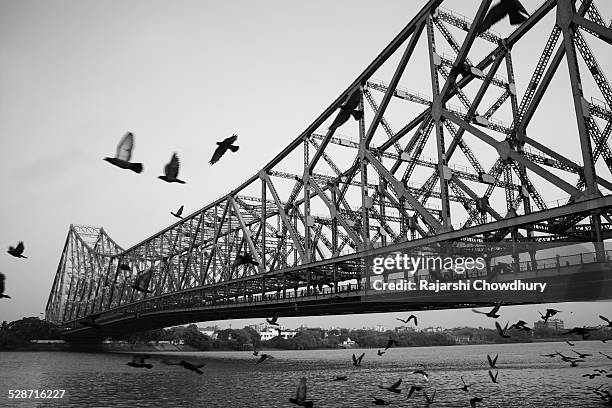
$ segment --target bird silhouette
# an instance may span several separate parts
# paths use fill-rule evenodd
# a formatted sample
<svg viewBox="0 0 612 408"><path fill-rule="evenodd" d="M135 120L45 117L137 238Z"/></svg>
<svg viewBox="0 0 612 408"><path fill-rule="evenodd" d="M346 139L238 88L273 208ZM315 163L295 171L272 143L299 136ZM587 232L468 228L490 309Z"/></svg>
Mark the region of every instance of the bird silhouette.
<svg viewBox="0 0 612 408"><path fill-rule="evenodd" d="M358 359L355 355L356 354L352 354L352 359L353 365L357 367L361 367L361 363L363 358L365 355L365 353L362 353Z"/></svg>
<svg viewBox="0 0 612 408"><path fill-rule="evenodd" d="M213 155L209 163L212 165L219 161L220 158L225 154L227 150L232 150L230 151L235 152L239 150L239 146L234 146L233 144L237 139L238 135L234 134L232 136L227 138L220 142L217 142L217 147L213 154Z"/></svg>
<svg viewBox="0 0 612 408"><path fill-rule="evenodd" d="M329 128L331 130L336 129L344 124L349 119L352 114L355 120L360 120L363 116L363 111L358 109L361 99L361 92L359 88L352 93L340 107L340 111L332 123Z"/></svg>
<svg viewBox="0 0 612 408"><path fill-rule="evenodd" d="M154 366L151 364L143 362L147 359L151 357L149 356L144 356L134 355L131 362L126 363L126 365L136 368L145 368L150 369Z"/></svg>
<svg viewBox="0 0 612 408"><path fill-rule="evenodd" d="M26 258L27 260L27 257L22 255L24 250L24 246L23 242L19 242L16 247L10 246L7 252L8 253L12 256L18 258Z"/></svg>
<svg viewBox="0 0 612 408"><path fill-rule="evenodd" d="M574 350L570 350L573 352L578 355L578 357L582 359L583 358L585 358L589 356L592 356L592 354L580 353Z"/></svg>
<svg viewBox="0 0 612 408"><path fill-rule="evenodd" d="M597 329L582 327L583 328L577 327L575 327L561 334L565 335L572 334L576 334L581 336L583 340L585 340L590 336L590 332L595 330Z"/></svg>
<svg viewBox="0 0 612 408"><path fill-rule="evenodd" d="M540 311L539 313L543 321L544 319L544 323L548 323L547 322L550 317L552 317L561 311L553 309L546 309L546 313L544 316Z"/></svg>
<svg viewBox="0 0 612 408"><path fill-rule="evenodd" d="M253 356L258 356L259 352L258 350L254 349L253 354L252 352Z"/></svg>
<svg viewBox="0 0 612 408"><path fill-rule="evenodd" d="M391 338L389 338L386 345L384 349L385 351L389 349L393 344L397 345L397 341Z"/></svg>
<svg viewBox="0 0 612 408"><path fill-rule="evenodd" d="M600 352L598 353L604 356L608 359L612 360L612 357L604 353Z"/></svg>
<svg viewBox="0 0 612 408"><path fill-rule="evenodd" d="M270 319L266 318L267 323L271 325L275 325L278 326L279 324L277 323L278 317L276 315L271 318Z"/></svg>
<svg viewBox="0 0 612 408"><path fill-rule="evenodd" d="M379 388L382 389L387 390L394 393L401 393L401 389L397 388L401 385L402 381L402 379L400 379L388 387L386 387L382 385L378 385Z"/></svg>
<svg viewBox="0 0 612 408"><path fill-rule="evenodd" d="M572 343L571 342L567 340L565 341L569 346L573 347L576 345Z"/></svg>
<svg viewBox="0 0 612 408"><path fill-rule="evenodd" d="M428 377L429 377L428 373L424 370L423 369L419 369L412 372L412 374L418 374L422 375L424 380L427 381L428 381Z"/></svg>
<svg viewBox="0 0 612 408"><path fill-rule="evenodd" d="M550 354L542 355L544 357L548 357L552 358L556 356L557 354L558 353L554 353Z"/></svg>
<svg viewBox="0 0 612 408"><path fill-rule="evenodd" d="M104 160L114 165L123 169L131 170L137 173L141 173L143 169L142 163L131 163L130 160L131 159L134 142L134 137L132 133L128 131L124 136L119 143L117 147L116 154L114 158L108 157L104 158Z"/></svg>
<svg viewBox="0 0 612 408"><path fill-rule="evenodd" d="M410 389L407 395L407 399L409 399L414 392L417 391L421 391L423 388L423 386L413 385Z"/></svg>
<svg viewBox="0 0 612 408"><path fill-rule="evenodd" d="M251 264L255 266L259 266L259 263L255 261L250 253L246 253L244 254L238 254L232 265L233 268L236 268L242 265L247 265Z"/></svg>
<svg viewBox="0 0 612 408"><path fill-rule="evenodd" d="M423 394L425 398L426 402L428 405L434 403L435 395L436 395L436 391L435 389L433 393L430 397L426 392L423 392Z"/></svg>
<svg viewBox="0 0 612 408"><path fill-rule="evenodd" d="M418 324L417 317L415 315L411 314L407 320L404 320L400 318L395 318L398 320L404 323L404 324L408 324L410 321L410 320L414 319L415 325L416 327Z"/></svg>
<svg viewBox="0 0 612 408"><path fill-rule="evenodd" d="M162 364L163 363L167 365L179 365L190 371L192 371L202 376L203 372L200 368L204 367L205 363L200 362L196 363L194 363L184 360L180 360L179 362L168 360L162 360Z"/></svg>
<svg viewBox="0 0 612 408"><path fill-rule="evenodd" d="M491 380L492 382L497 384L498 383L497 379L498 375L498 371L497 370L494 376L491 370L488 371Z"/></svg>
<svg viewBox="0 0 612 408"><path fill-rule="evenodd" d="M473 308L472 311L476 313L483 314L489 317L497 319L501 315L496 314L499 310L501 306L502 302L500 301L501 302L497 302L495 306L488 312L484 312L477 310Z"/></svg>
<svg viewBox="0 0 612 408"><path fill-rule="evenodd" d="M272 359L273 357L271 355L265 354L261 354L259 359L256 363L256 365L257 365L263 362L268 359Z"/></svg>
<svg viewBox="0 0 612 408"><path fill-rule="evenodd" d="M182 204L181 207L175 212L177 213L171 212L171 214L175 217L181 219L183 219L182 214L184 206Z"/></svg>
<svg viewBox="0 0 612 408"><path fill-rule="evenodd" d="M157 177L169 183L176 183L185 184L184 181L177 178L179 173L180 163L179 159L176 153L173 153L170 161L164 168L164 175Z"/></svg>
<svg viewBox="0 0 612 408"><path fill-rule="evenodd" d="M301 378L297 388L296 397L294 398L290 398L289 401L294 404L306 407L313 407L313 401L306 401L307 387L306 382L306 378Z"/></svg>
<svg viewBox="0 0 612 408"><path fill-rule="evenodd" d="M477 383L472 383L468 385L465 382L462 376L461 375L461 380L463 384L464 385L460 388L458 389L466 392L470 391L467 389L472 386L476 384Z"/></svg>
<svg viewBox="0 0 612 408"><path fill-rule="evenodd" d="M335 376L337 377L333 380L331 381L346 381L348 380L347 376Z"/></svg>
<svg viewBox="0 0 612 408"><path fill-rule="evenodd" d="M138 275L137 275L135 283L129 286L138 291L147 293L151 293L151 290L148 290L148 288L150 281L152 277L153 270L149 268L149 270Z"/></svg>
<svg viewBox="0 0 612 408"><path fill-rule="evenodd" d="M476 408L476 404L477 402L481 402L484 400L480 397L474 396L476 397L471 398L470 401L470 407L472 408Z"/></svg>
<svg viewBox="0 0 612 408"><path fill-rule="evenodd" d="M605 327L612 327L612 321L605 317L601 315L598 316L607 323L607 326Z"/></svg>
<svg viewBox="0 0 612 408"><path fill-rule="evenodd" d="M503 19L504 17L509 16L510 24L513 25L518 25L526 21L529 15L523 5L517 0L502 0L492 7L483 20L478 30L478 34L485 32L495 24Z"/></svg>
<svg viewBox="0 0 612 408"><path fill-rule="evenodd" d="M491 368L496 368L496 364L498 357L498 353L493 360L490 356L490 355L487 354L487 359L489 364Z"/></svg>
<svg viewBox="0 0 612 408"><path fill-rule="evenodd" d="M5 294L4 295L5 285L5 275L1 273L0 274L0 299L3 298L11 298L11 297Z"/></svg>
<svg viewBox="0 0 612 408"><path fill-rule="evenodd" d="M390 405L390 402L380 398L375 397L371 397L375 399L374 400L372 403L375 405Z"/></svg>
<svg viewBox="0 0 612 408"><path fill-rule="evenodd" d="M386 352L381 352L379 348L377 351L377 355L380 356L384 355L385 353Z"/></svg>
<svg viewBox="0 0 612 408"><path fill-rule="evenodd" d="M571 367L578 367L578 363L580 362L584 362L584 360L575 359L570 361L569 360Z"/></svg>
<svg viewBox="0 0 612 408"><path fill-rule="evenodd" d="M510 338L511 336L507 334L508 324L507 322L505 326L502 330L500 323L496 321L495 324L497 331L500 336L504 338Z"/></svg>
<svg viewBox="0 0 612 408"><path fill-rule="evenodd" d="M586 373L588 374L583 374L582 376L583 378L588 377L590 379L594 379L594 378L599 376L602 375L598 373L592 374L590 374Z"/></svg>

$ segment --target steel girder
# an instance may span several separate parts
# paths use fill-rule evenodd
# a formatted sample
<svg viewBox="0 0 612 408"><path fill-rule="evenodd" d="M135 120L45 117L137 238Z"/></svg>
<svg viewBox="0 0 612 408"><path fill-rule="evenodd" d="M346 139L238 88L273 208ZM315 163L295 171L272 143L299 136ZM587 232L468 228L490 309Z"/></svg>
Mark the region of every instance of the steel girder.
<svg viewBox="0 0 612 408"><path fill-rule="evenodd" d="M571 0L545 0L529 19L505 38L491 30L477 36L477 28L492 0L481 0L472 20L443 8L443 0L430 0L355 81L301 134L260 171L230 193L131 248L122 250L103 231L71 225L47 307L47 318L62 324L141 301L204 286L241 288L242 294L263 293L271 289L361 279L361 261L349 263L378 248L412 245L451 236L458 240L553 242L572 240L600 242L609 235L610 211L607 199L612 191L609 136L612 131L611 87L588 42L594 40L608 47L612 34L592 1L582 2L578 8ZM557 152L555 142L542 138L537 129L532 132L532 123L562 60L566 59L576 127L566 129L563 139L574 141L581 157L571 158ZM549 36L542 39L543 52L534 59L527 88L518 90L516 65L531 66L532 62L512 59L513 51L529 31L555 13ZM151 270L150 295L134 291L130 286L138 274ZM360 97L357 109L364 113L335 126L337 115L351 115L345 108L352 94ZM427 65L429 76L414 78L406 71L415 65ZM538 223L523 223L524 218L535 212L552 214ZM249 253L257 264L234 266L237 255ZM589 201L588 211L557 211L568 203L573 206ZM590 75L596 85L589 88L582 78ZM349 257L345 264L334 261L343 256Z"/></svg>

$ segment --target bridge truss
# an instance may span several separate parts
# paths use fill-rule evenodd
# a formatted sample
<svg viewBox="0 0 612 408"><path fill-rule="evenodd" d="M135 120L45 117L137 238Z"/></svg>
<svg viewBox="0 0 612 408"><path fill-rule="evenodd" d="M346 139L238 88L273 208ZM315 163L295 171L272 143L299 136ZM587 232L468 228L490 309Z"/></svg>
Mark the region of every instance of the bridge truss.
<svg viewBox="0 0 612 408"><path fill-rule="evenodd" d="M603 254L603 240L612 237L612 152L608 141L612 128L612 89L593 49L610 49L612 33L593 1L545 0L525 22L505 37L492 31L476 34L492 0L481 0L472 20L443 8L444 0L430 0L356 80L301 134L258 173L230 193L131 248L122 249L101 229L71 225L46 308L46 319L65 326L92 315L99 316L151 300L199 291L200 300L245 296L324 284L337 289L340 282L367 283L369 271L364 266L364 257L387 251L448 242L536 243L591 242ZM574 123L547 135L551 117L539 118L537 113L550 105L550 91L564 90ZM357 91L362 118L351 118L339 127L329 127L351 95ZM130 288L138 274L152 270L148 295ZM541 48L540 54L513 60L516 51L526 42ZM237 255L249 253L257 264L233 266Z"/></svg>

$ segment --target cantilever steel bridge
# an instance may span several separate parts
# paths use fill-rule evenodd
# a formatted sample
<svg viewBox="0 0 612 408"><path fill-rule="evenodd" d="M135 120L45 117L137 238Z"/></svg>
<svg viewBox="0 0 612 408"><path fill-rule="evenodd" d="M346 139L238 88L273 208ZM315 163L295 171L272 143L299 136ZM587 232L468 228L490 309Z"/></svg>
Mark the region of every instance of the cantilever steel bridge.
<svg viewBox="0 0 612 408"><path fill-rule="evenodd" d="M608 142L612 127L612 89L593 49L611 49L612 31L592 1L545 0L528 19L505 38L491 30L478 35L477 29L492 1L482 0L471 20L442 7L444 0L430 0L367 68L313 123L257 174L231 192L131 248L123 249L100 228L70 226L46 309L46 318L67 328L67 335L98 336L200 320L278 315L357 313L411 308L454 307L457 303L397 298L392 302L362 302L373 291L366 256L396 250L468 244L508 245L514 274L553 273L552 281L584 270L575 266L588 264L600 272L597 285L610 285L610 262L602 242L612 237L612 151ZM530 250L528 263L521 256L521 245L536 244L556 246L569 242L592 243L591 254L548 262ZM538 118L551 88L567 91L572 124L549 134L550 118ZM363 117L330 128L339 111L356 91ZM149 293L137 292L131 286L137 275L150 270ZM541 47L542 53L513 59L513 53L526 42ZM232 265L238 254L249 253L257 264ZM79 323L90 317L102 327L97 330ZM480 301L466 298L462 306ZM413 75L419 67L425 75Z"/></svg>

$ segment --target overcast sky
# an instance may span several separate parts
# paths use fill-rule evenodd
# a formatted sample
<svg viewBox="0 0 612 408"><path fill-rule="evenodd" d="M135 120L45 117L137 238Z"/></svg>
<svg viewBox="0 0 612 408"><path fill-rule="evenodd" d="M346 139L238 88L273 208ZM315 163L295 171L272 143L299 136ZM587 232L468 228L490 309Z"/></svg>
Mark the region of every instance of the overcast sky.
<svg viewBox="0 0 612 408"><path fill-rule="evenodd" d="M13 299L0 301L0 322L43 313L70 223L103 227L125 249L174 222L169 212L183 205L188 214L228 192L252 175L301 133L365 68L417 12L425 1L386 0L382 2L358 0L297 2L282 0L256 1L64 1L0 0L0 188L0 246L7 248L23 239L28 260L19 260L0 253L0 271L7 276L6 291ZM538 119L543 133L553 140L564 127L563 117L574 123L565 64ZM516 51L514 63L521 96L554 21L552 16L532 34L536 40ZM396 314L287 319L289 326L309 325L362 327L379 323L393 327ZM133 161L144 162L144 172L139 175L112 167L101 159L114 154L118 141L127 130L135 134ZM481 325L484 321L469 310L427 312L427 326ZM609 307L609 303L560 305L568 324L595 324L597 313ZM209 161L217 141L237 132L240 151L211 167ZM174 151L181 158L181 176L187 185L166 184L156 178ZM428 78L415 75L428 67L424 58L421 67L407 68L415 76L406 86L428 94L432 90ZM589 40L605 72L612 73L612 53L595 40ZM507 317L536 321L538 306L508 308ZM444 2L448 7L472 16L476 6L460 0ZM579 161L575 146L560 140L554 146ZM600 0L599 8L607 22L612 16L612 3ZM523 1L530 12L541 4L541 0ZM220 326L241 326L252 321L219 322ZM506 20L495 28L506 35L509 31ZM492 163L494 157L483 157L483 163Z"/></svg>

